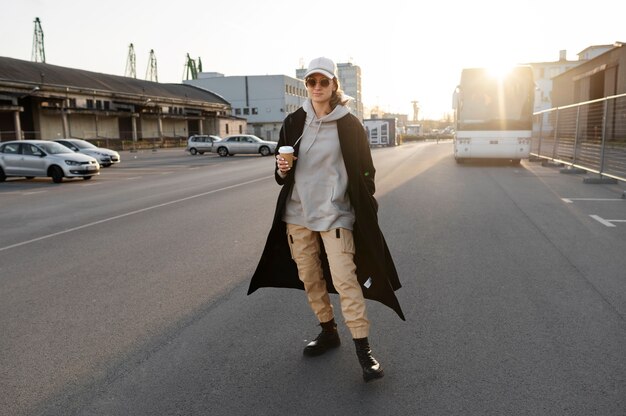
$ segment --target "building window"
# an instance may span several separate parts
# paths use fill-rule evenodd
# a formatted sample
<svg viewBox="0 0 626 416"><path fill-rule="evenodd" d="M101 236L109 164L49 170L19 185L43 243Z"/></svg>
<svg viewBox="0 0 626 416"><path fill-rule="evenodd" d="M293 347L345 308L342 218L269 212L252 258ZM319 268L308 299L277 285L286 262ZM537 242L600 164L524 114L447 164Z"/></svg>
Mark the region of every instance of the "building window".
<svg viewBox="0 0 626 416"><path fill-rule="evenodd" d="M105 111L106 110L110 110L110 103L109 101L105 101L103 102L104 106Z"/></svg>
<svg viewBox="0 0 626 416"><path fill-rule="evenodd" d="M241 110L240 108L236 108L235 111L235 115L241 115Z"/></svg>
<svg viewBox="0 0 626 416"><path fill-rule="evenodd" d="M239 128L239 134L242 134L243 132L243 127L240 123Z"/></svg>
<svg viewBox="0 0 626 416"><path fill-rule="evenodd" d="M228 136L229 133L229 125L227 122L225 125L225 131Z"/></svg>
<svg viewBox="0 0 626 416"><path fill-rule="evenodd" d="M98 109L102 109L102 102L101 100L97 100L96 103L96 108Z"/></svg>
<svg viewBox="0 0 626 416"><path fill-rule="evenodd" d="M243 109L243 114L245 115L249 115L249 111L250 109L246 107L246 108Z"/></svg>
<svg viewBox="0 0 626 416"><path fill-rule="evenodd" d="M89 110L90 109L94 108L94 101L91 99L87 99L86 102L86 106Z"/></svg>
<svg viewBox="0 0 626 416"><path fill-rule="evenodd" d="M253 109L252 107L252 113L253 115L257 115L258 113L258 108L254 107Z"/></svg>

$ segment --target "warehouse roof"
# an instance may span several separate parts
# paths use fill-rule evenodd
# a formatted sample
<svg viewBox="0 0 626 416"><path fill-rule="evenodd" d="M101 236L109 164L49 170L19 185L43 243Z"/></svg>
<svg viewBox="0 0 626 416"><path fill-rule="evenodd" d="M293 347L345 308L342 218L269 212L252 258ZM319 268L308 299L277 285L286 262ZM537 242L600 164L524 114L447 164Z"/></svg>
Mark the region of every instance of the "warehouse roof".
<svg viewBox="0 0 626 416"><path fill-rule="evenodd" d="M191 85L163 83L148 81L127 77L94 72L42 63L21 60L5 57L0 57L0 80L5 81L30 83L38 85L42 84L60 87L68 87L89 89L117 93L134 94L145 96L168 98L199 100L219 104L230 105L225 99L214 93Z"/></svg>

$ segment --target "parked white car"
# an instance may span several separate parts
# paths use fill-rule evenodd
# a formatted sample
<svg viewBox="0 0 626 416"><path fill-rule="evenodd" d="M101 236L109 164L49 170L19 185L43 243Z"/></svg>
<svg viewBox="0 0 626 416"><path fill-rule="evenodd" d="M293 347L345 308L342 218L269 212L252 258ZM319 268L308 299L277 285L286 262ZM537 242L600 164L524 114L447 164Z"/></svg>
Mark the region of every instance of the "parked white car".
<svg viewBox="0 0 626 416"><path fill-rule="evenodd" d="M217 143L212 147L222 157L238 154L260 154L263 156L267 156L274 153L276 148L277 142L265 141L254 135L241 134L228 136Z"/></svg>
<svg viewBox="0 0 626 416"><path fill-rule="evenodd" d="M100 167L97 160L90 156L74 152L66 147L52 141L36 140L19 140L0 143L0 182L5 181L7 177L25 177L29 179L36 177L51 177L54 183L62 183L64 177L80 177L87 181L95 175L99 175Z"/></svg>
<svg viewBox="0 0 626 416"><path fill-rule="evenodd" d="M67 147L73 151L91 156L98 160L99 164L103 167L108 167L114 164L120 163L121 159L118 152L110 149L98 147L87 141L79 139L59 139L54 141Z"/></svg>

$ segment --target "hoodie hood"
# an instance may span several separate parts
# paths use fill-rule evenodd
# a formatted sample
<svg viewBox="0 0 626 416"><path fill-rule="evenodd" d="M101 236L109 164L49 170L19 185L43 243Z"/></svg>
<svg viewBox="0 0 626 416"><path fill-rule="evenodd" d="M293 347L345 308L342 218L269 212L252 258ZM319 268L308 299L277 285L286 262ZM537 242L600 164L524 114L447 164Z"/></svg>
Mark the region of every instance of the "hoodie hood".
<svg viewBox="0 0 626 416"><path fill-rule="evenodd" d="M307 114L307 125L309 120L318 120L321 122L325 122L336 121L341 118L350 113L350 111L347 106L342 105L338 105L334 108L332 112L327 115L317 118L313 106L312 102L309 98L303 103L303 108Z"/></svg>
<svg viewBox="0 0 626 416"><path fill-rule="evenodd" d="M336 121L350 113L349 109L345 106L341 105L337 105L329 114L318 118L316 114L311 100L307 99L303 104L303 108L306 113L306 118L304 130L301 137L302 139L307 138L307 140L303 140L303 145L305 152L308 152L315 143L321 130L326 130L330 129L334 130L336 135ZM325 123L326 127L322 127Z"/></svg>

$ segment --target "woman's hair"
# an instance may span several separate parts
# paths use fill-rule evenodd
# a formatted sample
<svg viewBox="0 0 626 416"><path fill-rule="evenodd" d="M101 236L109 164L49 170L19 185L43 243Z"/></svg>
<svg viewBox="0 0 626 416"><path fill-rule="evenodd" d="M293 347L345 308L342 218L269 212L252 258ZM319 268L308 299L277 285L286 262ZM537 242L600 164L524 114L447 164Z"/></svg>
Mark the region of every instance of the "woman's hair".
<svg viewBox="0 0 626 416"><path fill-rule="evenodd" d="M344 93L340 86L339 81L337 77L333 77L333 82L336 87L333 91L330 101L330 105L332 110L334 110L334 109L338 104L345 105L349 102L349 99L345 99L344 97Z"/></svg>

